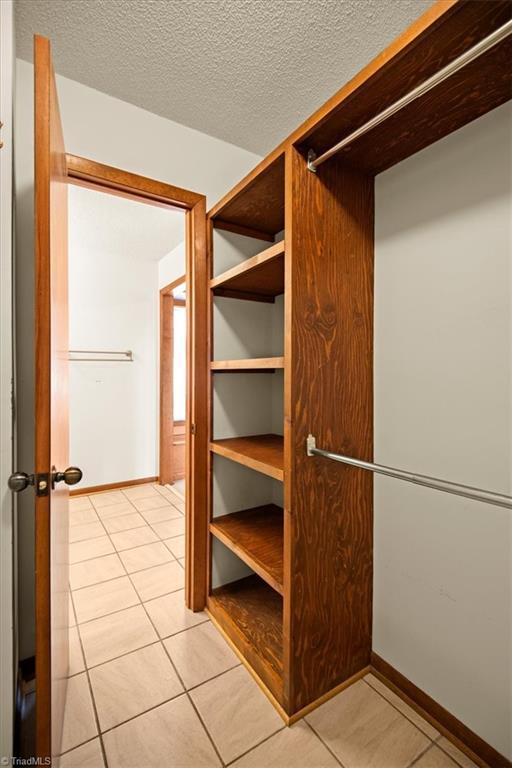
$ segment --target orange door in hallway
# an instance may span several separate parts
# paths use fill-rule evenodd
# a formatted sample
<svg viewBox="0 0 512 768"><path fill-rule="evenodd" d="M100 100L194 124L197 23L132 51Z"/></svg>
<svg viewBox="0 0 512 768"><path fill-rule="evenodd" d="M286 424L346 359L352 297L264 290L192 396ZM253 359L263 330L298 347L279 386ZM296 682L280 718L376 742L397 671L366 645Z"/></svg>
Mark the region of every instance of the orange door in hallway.
<svg viewBox="0 0 512 768"><path fill-rule="evenodd" d="M67 383L68 353L67 256L67 194L66 161L49 40L36 36L34 41L35 111L35 425L35 474L36 662L36 749L39 757L59 754L68 668L68 488L55 474L68 468L68 406Z"/></svg>

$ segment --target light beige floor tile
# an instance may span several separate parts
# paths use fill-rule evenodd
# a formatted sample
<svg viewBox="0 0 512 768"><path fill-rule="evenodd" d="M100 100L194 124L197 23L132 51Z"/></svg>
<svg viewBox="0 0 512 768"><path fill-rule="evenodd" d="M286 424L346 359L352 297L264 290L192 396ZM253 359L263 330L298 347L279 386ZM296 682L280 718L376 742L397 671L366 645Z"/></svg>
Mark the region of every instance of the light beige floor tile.
<svg viewBox="0 0 512 768"><path fill-rule="evenodd" d="M146 522L141 515L133 511L132 513L108 518L103 521L103 523L108 533L115 533L144 526L146 526Z"/></svg>
<svg viewBox="0 0 512 768"><path fill-rule="evenodd" d="M131 573L165 563L173 561L173 557L169 551L162 542L155 543L120 552L119 555L127 571Z"/></svg>
<svg viewBox="0 0 512 768"><path fill-rule="evenodd" d="M158 637L142 606L139 605L80 625L80 633L85 654L86 666L92 667L115 658L121 655L150 644L156 641Z"/></svg>
<svg viewBox="0 0 512 768"><path fill-rule="evenodd" d="M85 523L71 526L69 530L69 542L71 543L96 538L105 535L105 530L103 526L99 521L95 522Z"/></svg>
<svg viewBox="0 0 512 768"><path fill-rule="evenodd" d="M107 535L101 537L73 543L69 545L69 560L70 564L93 559L107 554L114 553L114 548Z"/></svg>
<svg viewBox="0 0 512 768"><path fill-rule="evenodd" d="M167 504L164 499L163 503L164 506L146 511L142 512L141 513L145 520L150 524L156 523L177 518L181 518L181 513L172 504Z"/></svg>
<svg viewBox="0 0 512 768"><path fill-rule="evenodd" d="M138 500L145 498L151 498L158 497L158 492L152 484L144 484L146 485L134 486L121 489L123 493L130 501L137 499Z"/></svg>
<svg viewBox="0 0 512 768"><path fill-rule="evenodd" d="M136 509L141 512L145 512L159 508L169 506L169 504L165 497L164 497L156 491L155 495L148 498L134 499L133 498L132 502Z"/></svg>
<svg viewBox="0 0 512 768"><path fill-rule="evenodd" d="M156 768L160 766L175 766L181 768L198 768L202 766L219 766L220 762L194 710L187 697L183 695L144 714L104 734L104 742L109 768Z"/></svg>
<svg viewBox="0 0 512 768"><path fill-rule="evenodd" d="M185 568L185 558L180 558L179 557L178 562L184 570Z"/></svg>
<svg viewBox="0 0 512 768"><path fill-rule="evenodd" d="M84 672L68 679L63 722L62 747L63 752L67 751L98 735L97 730L87 676Z"/></svg>
<svg viewBox="0 0 512 768"><path fill-rule="evenodd" d="M112 491L110 492L105 492L94 494L90 494L89 497L94 507L97 509L107 506L127 501L125 497L120 491Z"/></svg>
<svg viewBox="0 0 512 768"><path fill-rule="evenodd" d="M76 497L70 497L69 502L69 509L73 511L92 509L92 504L88 496L80 496Z"/></svg>
<svg viewBox="0 0 512 768"><path fill-rule="evenodd" d="M163 596L145 603L145 607L149 614L161 638L164 638L184 630L202 623L209 620L205 612L194 612L188 609L185 604L185 600L184 589L180 590Z"/></svg>
<svg viewBox="0 0 512 768"><path fill-rule="evenodd" d="M336 760L304 721L301 721L289 728L285 727L281 731L253 749L247 754L232 764L232 768L295 768L339 768L339 764Z"/></svg>
<svg viewBox="0 0 512 768"><path fill-rule="evenodd" d="M165 640L164 643L177 670L187 689L194 687L240 664L237 657L210 621L172 636Z"/></svg>
<svg viewBox="0 0 512 768"><path fill-rule="evenodd" d="M70 628L76 626L76 619L74 611L74 608L71 597L71 594L69 594L68 603L68 627Z"/></svg>
<svg viewBox="0 0 512 768"><path fill-rule="evenodd" d="M179 564L175 561L161 565L133 573L131 576L132 581L143 602L184 588L184 574Z"/></svg>
<svg viewBox="0 0 512 768"><path fill-rule="evenodd" d="M111 539L117 551L121 551L150 543L158 542L158 538L151 528L149 526L145 526L111 534Z"/></svg>
<svg viewBox="0 0 512 768"><path fill-rule="evenodd" d="M418 761L414 763L414 768L458 768L457 764L440 749L436 746L433 745Z"/></svg>
<svg viewBox="0 0 512 768"><path fill-rule="evenodd" d="M424 733L431 739L434 740L438 738L440 734L436 729L407 704L403 700L380 681L377 677L370 673L363 679L382 695L420 729Z"/></svg>
<svg viewBox="0 0 512 768"><path fill-rule="evenodd" d="M185 521L183 517L174 519L152 524L152 528L161 539L166 539L186 534L185 533Z"/></svg>
<svg viewBox="0 0 512 768"><path fill-rule="evenodd" d="M447 753L455 760L457 764L463 768L477 768L476 764L466 755L462 752L446 738L442 737L437 743L438 746Z"/></svg>
<svg viewBox="0 0 512 768"><path fill-rule="evenodd" d="M89 672L101 730L105 731L183 692L183 688L161 644L157 643L129 654L100 666Z"/></svg>
<svg viewBox="0 0 512 768"><path fill-rule="evenodd" d="M224 761L229 762L240 756L264 739L282 728L283 722L272 705L246 670L241 665L204 684L189 693L198 710Z"/></svg>
<svg viewBox="0 0 512 768"><path fill-rule="evenodd" d="M100 743L98 737L90 741L60 757L59 764L59 768L104 768L104 761Z"/></svg>
<svg viewBox="0 0 512 768"><path fill-rule="evenodd" d="M74 564L69 567L69 571L70 585L72 590L78 589L125 575L125 571L117 554L111 554Z"/></svg>
<svg viewBox="0 0 512 768"><path fill-rule="evenodd" d="M176 558L176 559L180 559L184 558L185 554L185 536L183 535L181 536L176 536L176 537L164 540L164 543Z"/></svg>
<svg viewBox="0 0 512 768"><path fill-rule="evenodd" d="M98 508L97 512L101 520L105 520L114 517L135 512L136 511L127 499L122 502Z"/></svg>
<svg viewBox="0 0 512 768"><path fill-rule="evenodd" d="M166 499L172 503L177 503L178 505L186 503L185 502L184 496L179 493L173 491L169 488L165 486L160 488L159 491Z"/></svg>
<svg viewBox="0 0 512 768"><path fill-rule="evenodd" d="M72 676L85 670L85 666L81 646L80 640L77 627L69 627L69 676Z"/></svg>
<svg viewBox="0 0 512 768"><path fill-rule="evenodd" d="M118 610L128 608L140 602L139 598L127 575L119 578L90 586L74 591L73 598L77 620L79 624L95 619Z"/></svg>
<svg viewBox="0 0 512 768"><path fill-rule="evenodd" d="M386 765L395 768L405 768L428 747L429 740L387 701L361 679L305 717L307 721L347 768L381 768Z"/></svg>
<svg viewBox="0 0 512 768"><path fill-rule="evenodd" d="M88 508L85 508L76 510L72 508L69 509L69 524L71 527L82 524L95 522L99 522L99 518L92 505Z"/></svg>

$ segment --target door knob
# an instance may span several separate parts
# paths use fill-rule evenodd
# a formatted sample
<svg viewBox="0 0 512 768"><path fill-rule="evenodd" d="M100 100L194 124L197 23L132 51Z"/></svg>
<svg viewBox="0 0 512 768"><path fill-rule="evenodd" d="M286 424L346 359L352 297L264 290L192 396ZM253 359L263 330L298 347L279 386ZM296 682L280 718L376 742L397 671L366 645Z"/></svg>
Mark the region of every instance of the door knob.
<svg viewBox="0 0 512 768"><path fill-rule="evenodd" d="M11 474L8 480L8 486L11 491L16 492L20 492L24 490L28 485L34 485L34 475L29 475L23 472L16 472Z"/></svg>
<svg viewBox="0 0 512 768"><path fill-rule="evenodd" d="M64 481L68 485L74 485L80 482L82 478L83 474L79 468L75 467L69 467L64 472L53 471L53 483Z"/></svg>

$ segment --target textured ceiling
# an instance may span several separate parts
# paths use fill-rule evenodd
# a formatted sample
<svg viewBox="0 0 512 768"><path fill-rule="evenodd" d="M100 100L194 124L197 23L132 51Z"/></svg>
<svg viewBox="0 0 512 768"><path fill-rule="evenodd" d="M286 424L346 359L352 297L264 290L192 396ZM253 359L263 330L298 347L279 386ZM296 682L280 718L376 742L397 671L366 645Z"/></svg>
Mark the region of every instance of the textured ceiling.
<svg viewBox="0 0 512 768"><path fill-rule="evenodd" d="M91 190L80 186L69 185L69 219L70 249L77 248L106 255L121 256L127 263L131 260L156 262L166 255L184 239L185 217L181 211L143 203L111 194Z"/></svg>
<svg viewBox="0 0 512 768"><path fill-rule="evenodd" d="M17 56L32 61L32 33L44 34L52 40L56 72L60 74L155 113L260 154L266 154L431 5L431 0L16 0Z"/></svg>

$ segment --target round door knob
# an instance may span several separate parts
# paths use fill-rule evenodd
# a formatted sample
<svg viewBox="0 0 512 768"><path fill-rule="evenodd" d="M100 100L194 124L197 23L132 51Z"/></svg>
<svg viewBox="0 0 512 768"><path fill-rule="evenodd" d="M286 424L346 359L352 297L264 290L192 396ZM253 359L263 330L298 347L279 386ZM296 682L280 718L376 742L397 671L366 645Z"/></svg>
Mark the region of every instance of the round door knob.
<svg viewBox="0 0 512 768"><path fill-rule="evenodd" d="M82 478L83 474L79 468L75 467L68 467L64 472L60 472L56 471L54 474L54 482L59 482L64 481L68 485L74 485L80 482Z"/></svg>
<svg viewBox="0 0 512 768"><path fill-rule="evenodd" d="M24 490L27 486L33 484L33 475L29 475L23 472L15 472L9 477L8 482L8 486L11 491L16 492L20 492Z"/></svg>

